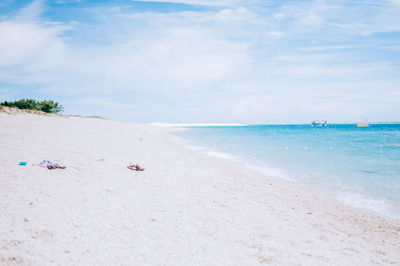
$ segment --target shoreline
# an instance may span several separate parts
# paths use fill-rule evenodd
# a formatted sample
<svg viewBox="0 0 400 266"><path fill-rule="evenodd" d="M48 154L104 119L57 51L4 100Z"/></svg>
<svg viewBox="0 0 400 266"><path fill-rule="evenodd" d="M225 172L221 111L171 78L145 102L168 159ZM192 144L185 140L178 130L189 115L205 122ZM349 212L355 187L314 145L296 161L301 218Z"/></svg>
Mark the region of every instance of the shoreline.
<svg viewBox="0 0 400 266"><path fill-rule="evenodd" d="M215 147L211 147L197 143L188 137L171 134L171 137L175 139L178 145L183 145L184 147L193 151L201 153L211 157L228 161L245 167L259 175L281 182L286 185L295 187L301 190L306 190L321 197L325 197L326 198L354 208L364 210L393 219L400 222L400 206L394 202L389 202L384 198L378 199L365 195L350 188L342 187L336 185L321 183L316 183L311 180L308 182L289 177L284 168L272 167L261 161L254 163L250 161L248 157L238 154L230 153L231 150L222 150ZM175 127L172 133L184 130L190 130L190 128L182 127Z"/></svg>
<svg viewBox="0 0 400 266"><path fill-rule="evenodd" d="M0 113L1 131L0 153L8 155L0 159L1 235L0 262L40 265L49 264L77 264L216 265L257 265L265 263L291 265L306 264L361 265L400 263L400 221L319 197L313 193L240 167L233 163L189 150L175 142L166 129L152 126L93 119L54 117L43 117L26 114L11 116ZM59 162L68 167L64 170L49 170L32 166L18 166L18 161L38 162L44 159ZM125 166L132 160L147 169L143 173L129 171Z"/></svg>
<svg viewBox="0 0 400 266"><path fill-rule="evenodd" d="M380 200L368 197L352 190L345 190L342 188L325 184L304 183L299 180L281 176L277 174L274 175L267 173L271 171L283 171L279 168L271 168L267 166L253 164L247 162L240 164L252 171L257 175L260 175L275 181L280 182L284 185L291 186L303 191L307 191L320 197L343 204L350 207L370 212L377 215L381 215L395 220L400 222L400 206L384 202L385 200ZM214 158L235 163L235 164L241 161L240 159L228 153L209 149L207 147L187 144L184 140L177 138L178 145L182 145L186 148L205 155ZM355 198L359 201L356 203L350 201ZM363 205L363 203L370 204L367 206Z"/></svg>

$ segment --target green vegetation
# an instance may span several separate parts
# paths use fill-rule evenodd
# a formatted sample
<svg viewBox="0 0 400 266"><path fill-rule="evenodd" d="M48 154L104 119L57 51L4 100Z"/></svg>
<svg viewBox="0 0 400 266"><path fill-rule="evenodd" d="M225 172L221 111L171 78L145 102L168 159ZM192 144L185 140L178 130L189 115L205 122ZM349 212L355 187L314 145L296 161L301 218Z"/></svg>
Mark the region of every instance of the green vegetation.
<svg viewBox="0 0 400 266"><path fill-rule="evenodd" d="M37 101L36 101L32 99L22 99L17 101L11 102L3 101L5 102L0 103L0 105L11 107L15 107L21 109L25 109L41 111L48 113L58 113L63 112L63 107L58 103L51 100Z"/></svg>

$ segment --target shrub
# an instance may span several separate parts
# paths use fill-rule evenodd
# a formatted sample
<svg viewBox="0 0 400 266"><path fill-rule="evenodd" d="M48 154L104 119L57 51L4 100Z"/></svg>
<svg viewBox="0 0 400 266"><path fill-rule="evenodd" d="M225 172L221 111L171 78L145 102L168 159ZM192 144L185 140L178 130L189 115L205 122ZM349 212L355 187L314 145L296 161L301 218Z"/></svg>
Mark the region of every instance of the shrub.
<svg viewBox="0 0 400 266"><path fill-rule="evenodd" d="M5 102L0 103L0 105L11 107L15 107L21 109L37 110L42 111L48 113L59 113L63 111L63 107L58 103L51 100L46 100L39 102L32 99L22 99L17 101L11 102L3 101Z"/></svg>

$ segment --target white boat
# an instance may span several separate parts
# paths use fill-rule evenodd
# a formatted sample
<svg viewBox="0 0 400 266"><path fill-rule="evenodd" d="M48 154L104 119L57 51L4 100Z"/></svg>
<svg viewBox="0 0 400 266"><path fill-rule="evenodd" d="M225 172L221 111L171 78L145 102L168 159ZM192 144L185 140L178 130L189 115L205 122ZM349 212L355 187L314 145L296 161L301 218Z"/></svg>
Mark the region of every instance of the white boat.
<svg viewBox="0 0 400 266"><path fill-rule="evenodd" d="M369 127L369 124L366 122L357 122L356 124L355 122L355 127Z"/></svg>

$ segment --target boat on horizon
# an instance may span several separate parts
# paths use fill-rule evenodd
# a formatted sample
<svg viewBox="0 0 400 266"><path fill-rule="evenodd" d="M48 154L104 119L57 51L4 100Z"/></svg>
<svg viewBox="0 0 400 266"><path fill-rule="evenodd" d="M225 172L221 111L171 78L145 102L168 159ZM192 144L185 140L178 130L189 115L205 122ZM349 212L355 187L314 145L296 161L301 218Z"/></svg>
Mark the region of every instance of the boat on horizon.
<svg viewBox="0 0 400 266"><path fill-rule="evenodd" d="M328 125L327 121L322 122L318 121L312 121L310 124L311 127L324 127L328 126Z"/></svg>
<svg viewBox="0 0 400 266"><path fill-rule="evenodd" d="M355 122L355 127L369 127L369 123L367 122L357 122L356 124Z"/></svg>

